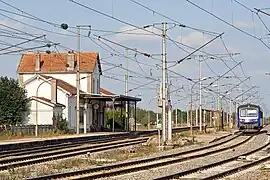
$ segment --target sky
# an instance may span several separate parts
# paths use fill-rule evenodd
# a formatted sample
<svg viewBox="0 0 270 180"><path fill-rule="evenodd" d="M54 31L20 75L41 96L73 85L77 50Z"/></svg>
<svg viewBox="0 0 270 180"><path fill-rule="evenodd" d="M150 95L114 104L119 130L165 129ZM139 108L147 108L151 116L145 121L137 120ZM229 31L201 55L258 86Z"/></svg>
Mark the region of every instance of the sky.
<svg viewBox="0 0 270 180"><path fill-rule="evenodd" d="M81 51L100 52L103 74L101 81L101 86L106 89L117 94L124 94L125 90L124 77L128 69L129 81L129 95L142 97L142 101L137 105L140 107L155 110L157 102L157 87L160 83L161 77L162 41L161 34L162 22L167 22L166 57L168 64L168 80L170 84L169 89L174 108L186 109L189 102L192 84L185 78L191 78L195 83L199 78L199 61L202 60L202 77L209 77L203 83L202 106L206 108L216 108L217 95L208 90L218 91L215 86L211 87L210 82L214 85L218 82L214 78L219 75L230 76L231 78L221 78L219 82L220 86L220 92L225 92L250 76L252 76L226 97L233 99L253 86L257 86L240 98L245 99L254 94L257 96L246 101L259 103L267 112L270 108L268 103L270 99L268 84L270 76L264 74L269 71L270 63L268 58L270 53L268 38L270 23L270 16L259 13L257 16L255 8L267 8L263 11L270 13L268 0L257 1L247 0L225 0L221 1L209 0L180 0L163 1L159 0L137 0L133 1L127 0L93 0L89 1L83 0L73 1L67 0L48 1L22 0L0 0L0 59L2 64L0 68L0 75L17 78L17 66L21 56L26 50L15 53L3 54L8 44L17 44L25 40L4 36L9 29L13 34L30 39L34 39L29 35L17 34L26 32L32 35L39 36L46 35L46 39L40 37L39 42L29 42L19 45L25 49L42 45L49 41L61 44L47 48L41 48L30 50L33 52L50 50L54 52L65 52L71 49L77 51L76 25L92 26L81 29ZM225 33L220 37L201 49L203 52L198 51L178 65L176 61L188 56L193 50L213 39L220 33ZM198 83L193 87L194 106L198 107ZM58 27L65 22L69 27L68 31ZM209 11L207 13L193 5L195 4ZM228 52L233 53L241 53L232 57L228 56ZM140 2L149 10L133 2ZM223 100L224 107L228 106L228 101ZM142 52L150 54L151 57L144 56ZM11 48L7 50L22 50L17 48ZM2 2L7 2L15 8L9 6ZM225 73L234 67L233 72ZM223 20L235 27L233 27L221 21ZM106 31L121 32L123 33L112 33ZM75 3L82 3L83 7ZM160 13L169 19L159 15ZM221 18L217 19L213 14ZM145 26L149 28L141 29ZM127 52L126 47L130 48Z"/></svg>

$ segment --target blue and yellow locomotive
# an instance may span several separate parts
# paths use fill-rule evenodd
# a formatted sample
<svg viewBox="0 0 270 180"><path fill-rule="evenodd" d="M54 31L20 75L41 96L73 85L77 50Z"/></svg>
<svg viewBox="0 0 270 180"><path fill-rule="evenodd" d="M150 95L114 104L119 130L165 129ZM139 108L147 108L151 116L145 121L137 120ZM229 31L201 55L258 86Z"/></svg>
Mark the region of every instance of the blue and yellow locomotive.
<svg viewBox="0 0 270 180"><path fill-rule="evenodd" d="M250 130L260 130L263 126L264 125L263 118L263 112L260 106L253 104L243 104L245 105L240 105L237 109L237 121L238 129L241 130L249 131Z"/></svg>

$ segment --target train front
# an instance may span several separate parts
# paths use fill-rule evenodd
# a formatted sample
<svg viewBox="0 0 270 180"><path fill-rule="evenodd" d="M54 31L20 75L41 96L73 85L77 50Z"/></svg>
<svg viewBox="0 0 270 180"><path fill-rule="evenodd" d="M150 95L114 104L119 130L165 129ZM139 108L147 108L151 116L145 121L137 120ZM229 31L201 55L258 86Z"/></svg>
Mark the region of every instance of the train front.
<svg viewBox="0 0 270 180"><path fill-rule="evenodd" d="M238 128L241 130L258 130L261 128L260 113L260 107L255 105L251 105L249 104L247 105L243 105L238 107Z"/></svg>

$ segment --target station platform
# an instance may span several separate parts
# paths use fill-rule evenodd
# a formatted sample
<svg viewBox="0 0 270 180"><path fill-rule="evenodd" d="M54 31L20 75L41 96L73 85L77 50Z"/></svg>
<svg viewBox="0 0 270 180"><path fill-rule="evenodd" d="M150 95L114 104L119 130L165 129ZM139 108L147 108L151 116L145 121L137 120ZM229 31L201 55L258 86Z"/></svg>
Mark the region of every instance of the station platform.
<svg viewBox="0 0 270 180"><path fill-rule="evenodd" d="M11 150L20 149L31 148L39 146L57 145L58 144L71 143L83 141L90 141L102 139L107 138L123 137L124 138L132 136L134 134L127 132L92 132L94 133L81 134L77 135L77 134L51 137L37 138L33 137L29 138L25 138L6 140L1 140L0 143L0 151L4 151Z"/></svg>
<svg viewBox="0 0 270 180"><path fill-rule="evenodd" d="M129 132L91 132L93 133L82 134L84 133L79 134L61 135L50 137L34 137L20 138L16 139L0 140L0 145L9 144L31 142L44 141L49 140L53 140L75 138L85 137L98 136L104 136L115 135L122 134L126 134Z"/></svg>
<svg viewBox="0 0 270 180"><path fill-rule="evenodd" d="M156 133L157 130L153 129L147 130L148 129L144 129L142 130L133 131L127 132L90 132L86 134L81 133L79 134L60 135L59 135L52 137L34 137L21 138L5 140L0 140L0 146L2 145L11 144L15 144L31 142L36 142L53 140L70 139L74 139L91 137L95 137L100 136L100 137L109 136L135 134L140 134L147 133L151 132ZM175 130L187 129L187 127L180 127L176 128L173 128L173 132ZM195 127L193 128L197 128L199 127Z"/></svg>
<svg viewBox="0 0 270 180"><path fill-rule="evenodd" d="M158 134L157 129L152 129L150 130L144 130L140 131L140 130L128 132L93 132L85 134L81 134L63 135L51 137L37 138L34 137L28 138L13 139L7 140L0 140L0 151L12 150L19 149L30 148L39 146L58 145L56 144L73 143L80 142L85 141L83 142L98 140L106 138L120 138L137 137L143 135L153 135ZM173 133L176 132L187 131L191 127L176 127L178 128L173 128ZM224 132L224 134L217 134L217 136L220 136L225 135L230 133L228 132ZM198 127L194 126L193 128L194 130L198 129Z"/></svg>

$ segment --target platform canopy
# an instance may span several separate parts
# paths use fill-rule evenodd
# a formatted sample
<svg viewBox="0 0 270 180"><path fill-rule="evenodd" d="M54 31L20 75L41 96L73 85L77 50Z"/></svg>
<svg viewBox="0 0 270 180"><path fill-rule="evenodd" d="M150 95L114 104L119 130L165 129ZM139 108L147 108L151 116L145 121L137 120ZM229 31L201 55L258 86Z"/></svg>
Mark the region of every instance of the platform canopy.
<svg viewBox="0 0 270 180"><path fill-rule="evenodd" d="M79 95L83 98L91 100L95 100L110 101L116 101L114 102L119 101L117 102L122 101L129 101L136 102L141 101L141 98L133 97L133 96L117 95L108 95L98 94L86 93L82 93Z"/></svg>

